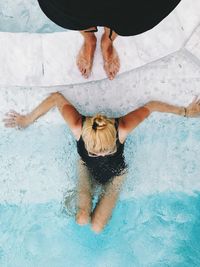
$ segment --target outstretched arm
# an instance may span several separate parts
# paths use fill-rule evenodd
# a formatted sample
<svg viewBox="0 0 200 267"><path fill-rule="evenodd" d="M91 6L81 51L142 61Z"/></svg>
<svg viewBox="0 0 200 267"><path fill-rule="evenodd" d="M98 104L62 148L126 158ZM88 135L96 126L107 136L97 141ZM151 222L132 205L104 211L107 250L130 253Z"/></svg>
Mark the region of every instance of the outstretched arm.
<svg viewBox="0 0 200 267"><path fill-rule="evenodd" d="M198 97L195 97L195 98L191 104L186 107L181 107L173 105L158 101L151 101L146 104L142 107L135 110L120 118L119 129L119 133L121 143L122 142L126 139L127 135L135 128L153 112L161 112L170 113L182 116L189 117L196 117L200 116L200 98L198 101Z"/></svg>
<svg viewBox="0 0 200 267"><path fill-rule="evenodd" d="M135 128L150 115L150 112L148 108L144 106L143 106L127 114L119 119L119 129L118 127L119 135L119 139L121 143L125 143L124 142L130 132Z"/></svg>
<svg viewBox="0 0 200 267"><path fill-rule="evenodd" d="M11 111L6 114L7 116L3 121L5 122L5 126L8 127L14 127L18 126L24 128L28 126L40 117L45 114L52 108L56 106L65 120L68 124L75 136L78 134L79 136L79 131L81 128L81 115L69 101L61 94L57 92L58 93L53 93L34 109L33 111L26 115L21 115L15 111Z"/></svg>
<svg viewBox="0 0 200 267"><path fill-rule="evenodd" d="M186 117L199 117L200 115L200 100L198 96L196 96L190 104L186 107L182 107L168 104L163 102L157 101L151 101L147 103L144 107L146 107L150 112L161 112L170 113Z"/></svg>
<svg viewBox="0 0 200 267"><path fill-rule="evenodd" d="M149 111L150 113L155 112L171 113L182 116L186 116L186 110L188 110L184 107L181 107L173 105L168 104L163 102L157 101L150 101L152 102L148 102L144 107L146 107Z"/></svg>

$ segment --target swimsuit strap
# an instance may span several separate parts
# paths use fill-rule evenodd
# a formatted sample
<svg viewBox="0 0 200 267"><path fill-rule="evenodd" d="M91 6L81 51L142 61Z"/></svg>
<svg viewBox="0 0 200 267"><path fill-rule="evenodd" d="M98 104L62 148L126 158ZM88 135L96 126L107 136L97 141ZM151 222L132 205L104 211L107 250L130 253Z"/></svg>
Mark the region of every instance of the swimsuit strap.
<svg viewBox="0 0 200 267"><path fill-rule="evenodd" d="M86 119L86 116L82 115L82 127Z"/></svg>
<svg viewBox="0 0 200 267"><path fill-rule="evenodd" d="M115 126L116 130L118 130L119 122L119 118L115 118Z"/></svg>
<svg viewBox="0 0 200 267"><path fill-rule="evenodd" d="M119 139L118 131L119 123L119 118L116 118L115 121L115 127L117 134L117 139Z"/></svg>

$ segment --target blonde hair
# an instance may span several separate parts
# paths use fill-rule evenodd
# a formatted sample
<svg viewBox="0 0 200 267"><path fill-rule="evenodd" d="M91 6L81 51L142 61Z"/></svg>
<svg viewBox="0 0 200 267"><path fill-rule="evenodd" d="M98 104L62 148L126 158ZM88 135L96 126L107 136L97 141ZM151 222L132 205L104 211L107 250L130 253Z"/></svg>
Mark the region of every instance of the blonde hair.
<svg viewBox="0 0 200 267"><path fill-rule="evenodd" d="M100 153L110 152L114 151L114 150L116 146L116 134L115 121L114 119L110 119L105 116L98 114L92 117L87 117L83 126L82 131L82 137L85 144L85 146L88 152L95 153L95 154Z"/></svg>

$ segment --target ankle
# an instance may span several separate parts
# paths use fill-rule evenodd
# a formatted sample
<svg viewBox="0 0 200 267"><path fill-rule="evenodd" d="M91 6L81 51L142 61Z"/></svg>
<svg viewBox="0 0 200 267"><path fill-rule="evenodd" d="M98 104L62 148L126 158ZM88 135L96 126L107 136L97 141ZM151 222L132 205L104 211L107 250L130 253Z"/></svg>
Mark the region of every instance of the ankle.
<svg viewBox="0 0 200 267"><path fill-rule="evenodd" d="M113 47L113 41L110 40L108 36L104 33L101 40L101 46L105 49L111 47Z"/></svg>
<svg viewBox="0 0 200 267"><path fill-rule="evenodd" d="M93 36L92 36L84 38L84 41L85 45L90 46L95 46L97 42L97 39L95 35Z"/></svg>

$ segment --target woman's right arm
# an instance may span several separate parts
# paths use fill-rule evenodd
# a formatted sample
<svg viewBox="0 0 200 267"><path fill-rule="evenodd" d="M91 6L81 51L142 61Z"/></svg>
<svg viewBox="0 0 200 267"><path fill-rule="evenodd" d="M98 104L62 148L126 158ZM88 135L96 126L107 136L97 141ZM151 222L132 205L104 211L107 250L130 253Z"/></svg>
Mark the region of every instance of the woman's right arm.
<svg viewBox="0 0 200 267"><path fill-rule="evenodd" d="M3 121L5 122L5 126L8 127L17 127L25 128L31 124L40 117L45 114L52 108L56 106L74 134L78 139L81 131L81 115L76 109L62 94L57 92L58 93L53 93L48 97L31 112L29 114L25 115L21 115L18 113L14 111L10 111L10 112L6 114L7 116Z"/></svg>
<svg viewBox="0 0 200 267"><path fill-rule="evenodd" d="M22 115L13 110L9 111L11 112L6 113L6 117L3 121L5 122L5 126L8 127L13 128L17 126L22 128L26 128L27 127L40 117L46 113L52 108L55 106L55 98L54 94L51 94L49 97L44 100L31 112L25 115Z"/></svg>

